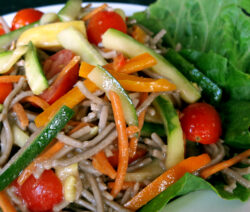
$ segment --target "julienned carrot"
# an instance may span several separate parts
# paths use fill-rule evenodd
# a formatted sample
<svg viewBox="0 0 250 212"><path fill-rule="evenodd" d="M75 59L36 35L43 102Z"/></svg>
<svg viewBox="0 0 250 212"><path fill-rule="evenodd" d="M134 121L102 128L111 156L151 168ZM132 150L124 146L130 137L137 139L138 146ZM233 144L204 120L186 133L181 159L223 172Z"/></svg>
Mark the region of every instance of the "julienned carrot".
<svg viewBox="0 0 250 212"><path fill-rule="evenodd" d="M49 121L55 114L61 106L65 105L71 108L72 108L83 100L85 97L79 89L78 87L75 87L72 89L47 108L47 109L37 116L35 120L35 123L37 127L41 127L48 123ZM84 84L90 92L97 90L97 89L96 85L89 80L86 80L83 82Z"/></svg>
<svg viewBox="0 0 250 212"><path fill-rule="evenodd" d="M13 110L16 114L19 121L22 127L25 128L29 125L29 120L25 111L23 107L20 103L17 103L13 105Z"/></svg>
<svg viewBox="0 0 250 212"><path fill-rule="evenodd" d="M29 97L24 97L26 98L22 99L22 101L27 102L29 102L35 104L37 106L38 106L44 110L46 110L49 106L49 105L46 101L41 98L37 96L27 96Z"/></svg>
<svg viewBox="0 0 250 212"><path fill-rule="evenodd" d="M126 125L124 116L122 108L121 101L119 97L115 92L111 91L109 91L109 95L112 107L118 135L118 151L119 149L118 164L117 175L115 180L115 184L111 192L111 193L114 197L119 193L122 188L126 173L128 165L129 156L128 145L128 139L126 131Z"/></svg>
<svg viewBox="0 0 250 212"><path fill-rule="evenodd" d="M124 182L121 190L125 190L129 188L129 187L133 187L136 183L137 182ZM115 183L113 182L109 182L108 185L109 188L112 189L113 189Z"/></svg>
<svg viewBox="0 0 250 212"><path fill-rule="evenodd" d="M134 211L138 209L154 198L156 196L167 188L174 183L179 179L186 173L188 172L190 173L204 166L210 162L210 158L207 154L203 154L201 155L187 158L165 172L148 185L142 190L138 193L129 201L125 204L125 207Z"/></svg>
<svg viewBox="0 0 250 212"><path fill-rule="evenodd" d="M100 151L100 152L93 156L93 158L92 163L95 169L96 169L103 174L108 176L112 179L115 179L116 175L116 172L112 166L109 162L104 152L105 151Z"/></svg>
<svg viewBox="0 0 250 212"><path fill-rule="evenodd" d="M36 168L37 164L38 164L47 160L51 158L64 147L64 143L57 141L57 142L47 149L40 155L27 167L25 169L20 175L17 180L18 185L22 185L29 177L34 171ZM82 122L79 124L69 132L69 135L73 134L75 132L86 125L86 123Z"/></svg>
<svg viewBox="0 0 250 212"><path fill-rule="evenodd" d="M130 141L129 146L129 155L131 159L136 153L138 143L138 139L137 137L133 137ZM144 110L139 114L138 118L138 122L139 130L141 130L143 126L144 122L145 114L146 114L146 110ZM140 94L140 98L138 106L139 106L147 99L148 95L149 94L145 92ZM138 137L140 137L139 135Z"/></svg>
<svg viewBox="0 0 250 212"><path fill-rule="evenodd" d="M21 77L26 77L22 75L2 75L4 76L0 76L0 82L3 83L15 83L19 81Z"/></svg>
<svg viewBox="0 0 250 212"><path fill-rule="evenodd" d="M89 13L81 19L83 20L84 21L85 21L89 19L94 15L99 12L105 9L108 5L106 3L96 8Z"/></svg>
<svg viewBox="0 0 250 212"><path fill-rule="evenodd" d="M149 68L157 64L157 62L155 58L148 53L143 53L128 60L119 70L119 72L121 72L129 74Z"/></svg>
<svg viewBox="0 0 250 212"><path fill-rule="evenodd" d="M16 210L12 203L11 202L9 198L5 192L6 191L0 191L0 210L1 208L3 212L16 212Z"/></svg>
<svg viewBox="0 0 250 212"><path fill-rule="evenodd" d="M204 178L205 179L214 174L235 164L239 162L245 158L249 157L250 155L250 149L247 150L230 159L225 161L223 161L219 163L205 169L201 171L200 176Z"/></svg>
<svg viewBox="0 0 250 212"><path fill-rule="evenodd" d="M138 126L128 126L126 129L127 135L129 136L139 132L140 130Z"/></svg>

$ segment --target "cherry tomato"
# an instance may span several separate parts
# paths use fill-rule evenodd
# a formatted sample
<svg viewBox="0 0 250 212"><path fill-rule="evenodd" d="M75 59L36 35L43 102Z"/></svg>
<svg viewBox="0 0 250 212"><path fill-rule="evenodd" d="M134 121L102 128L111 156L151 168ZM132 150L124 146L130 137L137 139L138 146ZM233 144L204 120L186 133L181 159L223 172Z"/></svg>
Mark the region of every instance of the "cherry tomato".
<svg viewBox="0 0 250 212"><path fill-rule="evenodd" d="M12 83L0 83L0 104L4 104L3 103L5 99L9 94L12 90L13 86L12 87Z"/></svg>
<svg viewBox="0 0 250 212"><path fill-rule="evenodd" d="M6 34L5 33L5 31L1 23L0 24L0 35Z"/></svg>
<svg viewBox="0 0 250 212"><path fill-rule="evenodd" d="M35 212L40 212L51 211L53 208L53 206L61 202L63 198L63 190L61 181L59 179L52 170L45 170L42 174L39 179L34 178L33 174L25 181L23 185L17 187L17 183L13 184L18 188L17 194L23 199L27 206L30 211Z"/></svg>
<svg viewBox="0 0 250 212"><path fill-rule="evenodd" d="M109 157L108 156L108 160L113 167L117 167L118 163L118 158L119 152L118 150L114 150L112 151L113 155ZM131 158L129 158L129 164L138 159L144 156L145 155L147 151L141 148L138 148L135 155Z"/></svg>
<svg viewBox="0 0 250 212"><path fill-rule="evenodd" d="M42 98L50 104L51 104L70 90L77 81L78 79L79 64L78 63L75 65L70 69L65 71L60 72L60 73L56 79L49 88L44 91L40 96Z"/></svg>
<svg viewBox="0 0 250 212"><path fill-rule="evenodd" d="M214 107L206 103L195 103L186 107L183 111L183 116L181 119L181 125L187 139L191 141L198 142L204 144L209 144L217 142L220 136L222 131L221 122L218 112L214 109Z"/></svg>
<svg viewBox="0 0 250 212"><path fill-rule="evenodd" d="M90 20L87 27L87 32L88 38L90 42L96 44L96 45L101 42L102 38L101 37L106 30L110 28L113 28L123 32L126 33L127 29L127 27L124 21L120 15L115 12L111 11L101 11L97 13L96 13Z"/></svg>
<svg viewBox="0 0 250 212"><path fill-rule="evenodd" d="M45 73L47 79L50 79L55 75L61 71L70 61L75 55L72 51L66 49L62 49L64 50L61 50L51 56L45 61L43 65L43 69Z"/></svg>
<svg viewBox="0 0 250 212"><path fill-rule="evenodd" d="M34 8L26 8L28 9L23 9L17 12L17 13L14 18L12 22L12 25L11 30L15 30L22 27L32 23L36 21L40 20L40 19L43 14L41 11L33 9Z"/></svg>

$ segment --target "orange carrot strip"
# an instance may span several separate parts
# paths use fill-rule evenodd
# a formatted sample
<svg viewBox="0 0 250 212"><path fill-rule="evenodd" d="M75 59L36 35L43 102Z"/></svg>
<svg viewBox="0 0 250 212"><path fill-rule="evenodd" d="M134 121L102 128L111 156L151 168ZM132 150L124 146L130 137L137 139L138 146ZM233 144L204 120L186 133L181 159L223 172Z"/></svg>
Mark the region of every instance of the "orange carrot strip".
<svg viewBox="0 0 250 212"><path fill-rule="evenodd" d="M29 177L34 171L36 168L37 164L38 164L51 158L64 147L64 143L59 141L57 141L57 142L47 149L42 153L27 167L25 169L19 176L17 180L18 185L22 185ZM75 132L80 129L84 125L86 125L86 123L82 122L81 123L74 128L69 132L69 135L73 134ZM79 126L81 125L81 127ZM82 126L81 124L82 123Z"/></svg>
<svg viewBox="0 0 250 212"><path fill-rule="evenodd" d="M3 83L15 83L19 81L21 77L26 77L22 75L2 75L4 76L0 76L0 82Z"/></svg>
<svg viewBox="0 0 250 212"><path fill-rule="evenodd" d="M81 19L83 20L84 21L85 21L89 19L95 15L97 13L105 9L108 5L106 3L96 8L89 13Z"/></svg>
<svg viewBox="0 0 250 212"><path fill-rule="evenodd" d="M44 110L46 110L49 106L49 105L46 101L41 98L37 96L27 96L29 97L25 97L22 101L29 102L35 104L37 106L38 106Z"/></svg>
<svg viewBox="0 0 250 212"><path fill-rule="evenodd" d="M6 191L0 191L0 208L1 208L3 212L16 212L16 210L12 203L11 202L11 201L5 192Z"/></svg>
<svg viewBox="0 0 250 212"><path fill-rule="evenodd" d="M125 190L129 188L129 187L133 187L134 186L136 182L124 182L121 190ZM112 182L109 182L108 185L109 188L112 189L114 188L114 184L116 183Z"/></svg>
<svg viewBox="0 0 250 212"><path fill-rule="evenodd" d="M141 43L143 43L147 40L146 39L147 34L137 25L136 24L133 28L132 35L132 37Z"/></svg>
<svg viewBox="0 0 250 212"><path fill-rule="evenodd" d="M233 165L250 156L250 149L247 150L230 159L225 161L223 161L210 167L206 168L205 169L201 171L200 176L204 178L205 179L214 174Z"/></svg>
<svg viewBox="0 0 250 212"><path fill-rule="evenodd" d="M13 105L13 110L16 114L18 119L19 120L22 127L25 128L29 125L29 120L25 111L23 107L20 103L17 103Z"/></svg>
<svg viewBox="0 0 250 212"><path fill-rule="evenodd" d="M104 152L105 151L100 151L100 152L93 156L92 164L94 167L96 169L103 174L108 176L112 179L115 179L116 175L116 172L108 160Z"/></svg>
<svg viewBox="0 0 250 212"><path fill-rule="evenodd" d="M138 142L138 138L134 137L130 140L129 147L129 155L131 159L136 153ZM139 114L138 119L138 124L139 130L141 130L143 126L144 122L145 114L146 114L146 110L144 110ZM141 93L140 96L140 98L138 106L139 106L147 99L148 95L148 93ZM139 135L138 137L140 137Z"/></svg>
<svg viewBox="0 0 250 212"><path fill-rule="evenodd" d="M132 135L139 132L140 130L138 126L129 126L126 128L126 132L128 136Z"/></svg>
<svg viewBox="0 0 250 212"><path fill-rule="evenodd" d="M115 92L111 91L109 91L109 95L112 106L117 131L118 135L118 148L119 152L118 163L117 176L116 176L114 188L112 189L111 194L115 197L120 191L122 187L125 177L128 165L129 154L128 151L128 139L126 131L126 125L124 116L122 108L121 101L119 97Z"/></svg>
<svg viewBox="0 0 250 212"><path fill-rule="evenodd" d="M78 87L75 87L72 89L47 108L47 109L37 116L35 120L35 123L37 127L41 127L48 123L49 121L55 114L57 112L61 106L65 105L71 108L72 108L83 100L85 97L79 89ZM92 92L98 89L97 88L96 85L89 80L85 80L83 83L90 91L91 92Z"/></svg>
<svg viewBox="0 0 250 212"><path fill-rule="evenodd" d="M210 158L207 154L203 154L201 155L187 158L165 172L148 185L142 190L138 193L129 201L125 204L125 207L134 211L138 209L144 205L175 182L182 177L185 173L189 172L190 173L202 167L210 162Z"/></svg>
<svg viewBox="0 0 250 212"><path fill-rule="evenodd" d="M143 53L128 60L119 70L119 72L121 72L129 74L134 73L138 71L140 71L144 69L149 68L157 64L157 62L155 58L148 53Z"/></svg>

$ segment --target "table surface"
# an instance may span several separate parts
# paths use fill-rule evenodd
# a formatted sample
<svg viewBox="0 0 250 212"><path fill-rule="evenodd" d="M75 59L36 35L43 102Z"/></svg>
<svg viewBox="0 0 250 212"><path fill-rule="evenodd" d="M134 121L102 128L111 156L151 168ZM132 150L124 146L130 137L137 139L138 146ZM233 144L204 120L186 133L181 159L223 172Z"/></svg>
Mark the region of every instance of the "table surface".
<svg viewBox="0 0 250 212"><path fill-rule="evenodd" d="M64 3L68 0L1 0L0 15L2 15L8 13L17 11L23 8L37 7L42 6L56 4ZM107 2L118 2L129 3L138 4L147 5L155 1L156 0L107 0ZM88 0L88 2L103 2L103 0Z"/></svg>

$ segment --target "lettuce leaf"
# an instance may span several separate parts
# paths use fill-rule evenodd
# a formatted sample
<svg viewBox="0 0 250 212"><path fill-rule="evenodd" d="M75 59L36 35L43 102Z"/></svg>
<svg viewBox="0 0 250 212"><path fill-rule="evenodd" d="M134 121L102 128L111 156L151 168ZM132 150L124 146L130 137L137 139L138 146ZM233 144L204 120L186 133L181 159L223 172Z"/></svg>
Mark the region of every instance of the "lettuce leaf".
<svg viewBox="0 0 250 212"><path fill-rule="evenodd" d="M250 102L244 101L233 101L231 100L221 105L220 112L223 121L224 133L224 139L225 143L235 148L239 148L248 149L250 148L250 112L249 114L250 108Z"/></svg>
<svg viewBox="0 0 250 212"><path fill-rule="evenodd" d="M230 64L228 62L227 58L212 52L204 53L195 50L189 49L185 49L180 52L182 56L184 56L187 60L191 62L198 68L208 77L214 82L222 88L223 88L225 92L229 98L239 100L250 100L250 75L242 72Z"/></svg>
<svg viewBox="0 0 250 212"><path fill-rule="evenodd" d="M205 180L199 177L193 175L189 173L186 173L182 178L168 188L153 199L144 206L138 211L142 212L161 211L166 205L169 201L181 196L187 194L191 192L202 190L211 190L218 194L221 197L225 199L239 199L242 201L246 201L250 195L250 189L248 189L237 184L237 187L232 194L225 191L224 189L224 185L221 181L214 186Z"/></svg>
<svg viewBox="0 0 250 212"><path fill-rule="evenodd" d="M162 29L166 29L167 33L164 38L164 41L174 48L179 43L185 48L196 50L202 52L207 52L212 51L228 59L229 63L233 65L235 68L244 72L250 72L250 18L242 10L239 6L244 6L244 9L249 10L249 3L244 0L215 0L211 1L203 0L159 0L150 6L146 12L135 13L132 18L136 18L137 22L145 26L156 33Z"/></svg>

